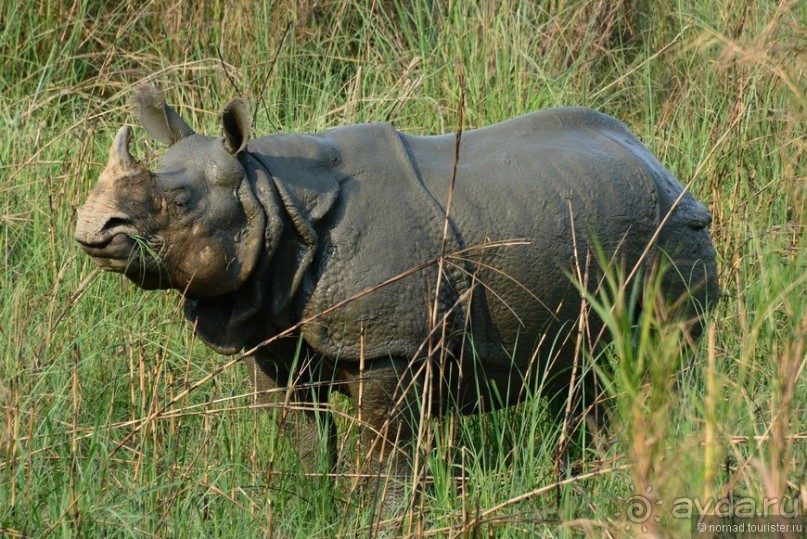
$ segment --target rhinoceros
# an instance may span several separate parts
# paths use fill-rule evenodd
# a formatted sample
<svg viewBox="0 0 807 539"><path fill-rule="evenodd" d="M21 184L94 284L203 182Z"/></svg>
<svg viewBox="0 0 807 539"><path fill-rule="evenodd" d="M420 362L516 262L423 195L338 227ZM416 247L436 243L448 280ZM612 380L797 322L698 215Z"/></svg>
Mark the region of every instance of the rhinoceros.
<svg viewBox="0 0 807 539"><path fill-rule="evenodd" d="M133 100L139 121L150 135L168 147L155 173L129 155L130 128L120 128L109 151L109 162L78 215L75 239L102 269L122 273L144 289L177 289L184 299L184 315L200 338L217 353L233 354L252 349L261 388L294 388L286 398L311 403L288 412L301 451L314 450L317 441L333 443L333 427L315 430L313 410L323 407L334 390L350 397L363 425L362 444L375 457L390 452L390 443L413 436L404 394L420 395L426 386L432 389L428 410L486 411L515 403L533 385L555 393L569 385L584 287L593 291L603 270L596 260L605 260L640 286L666 260L660 288L679 319L697 320L718 295L715 253L708 229L710 214L620 121L580 106L543 110L456 135L412 136L384 123L342 126L317 134L278 134L251 139L246 102L233 99L221 113L222 138L196 134L151 84L137 88ZM598 322L592 314L588 332L595 335Z"/></svg>

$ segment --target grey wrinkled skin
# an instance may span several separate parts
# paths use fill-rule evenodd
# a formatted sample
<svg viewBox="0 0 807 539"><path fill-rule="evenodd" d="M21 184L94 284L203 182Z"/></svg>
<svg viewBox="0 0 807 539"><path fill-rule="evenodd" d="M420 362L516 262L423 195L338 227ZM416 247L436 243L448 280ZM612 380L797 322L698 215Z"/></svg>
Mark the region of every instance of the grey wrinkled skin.
<svg viewBox="0 0 807 539"><path fill-rule="evenodd" d="M305 319L295 336L303 338L300 360L292 365L297 339L280 339L255 353L263 388L294 386L293 398L323 404L332 390L352 398L363 423L363 447L377 456L391 451L376 435L385 432L387 441L412 437L406 410L413 395L432 383L436 411L454 407L465 413L513 404L523 392L523 380L546 380L544 386L554 392L568 385L582 296L570 278L579 266L593 291L602 270L590 255L598 244L616 268L643 267L634 281L641 283L661 259L667 264L661 287L676 316L695 320L719 297L714 251L707 228L711 218L706 208L687 192L672 209L684 188L622 124L609 116L585 108L560 108L537 112L462 134L443 268L438 291L438 269L456 136L410 136L382 123L341 127L316 135L280 134L250 140L248 115L243 101L233 100L222 113L223 138L196 134L166 103L156 87L141 86L133 97L137 115L148 133L169 146L156 173L149 171L128 154L129 129L121 128L111 148L109 163L79 214L75 238L102 268L123 273L143 288L175 288L185 295L185 316L208 346L227 355L251 348ZM314 438L311 413L289 412L302 449L311 449ZM449 361L433 361L426 375L429 349L444 333L429 334L432 320L445 323L444 355ZM328 312L334 306L400 275L405 276ZM651 248L646 249L666 214L670 214Z"/></svg>

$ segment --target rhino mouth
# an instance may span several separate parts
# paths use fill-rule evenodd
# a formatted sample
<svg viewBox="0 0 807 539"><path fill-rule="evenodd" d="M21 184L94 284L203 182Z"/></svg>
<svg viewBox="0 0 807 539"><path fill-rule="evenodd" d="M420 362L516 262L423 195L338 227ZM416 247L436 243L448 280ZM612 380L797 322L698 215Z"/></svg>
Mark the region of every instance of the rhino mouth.
<svg viewBox="0 0 807 539"><path fill-rule="evenodd" d="M135 241L127 234L122 232L111 235L99 242L88 242L77 239L85 253L92 257L95 263L104 269L112 271L125 271L132 261L131 258L134 251Z"/></svg>
<svg viewBox="0 0 807 539"><path fill-rule="evenodd" d="M98 241L90 242L76 238L84 252L91 256L94 263L103 270L123 274L133 281L142 288L149 290L167 288L171 281L169 276L156 253L152 251L151 245L130 232L120 231L108 235Z"/></svg>

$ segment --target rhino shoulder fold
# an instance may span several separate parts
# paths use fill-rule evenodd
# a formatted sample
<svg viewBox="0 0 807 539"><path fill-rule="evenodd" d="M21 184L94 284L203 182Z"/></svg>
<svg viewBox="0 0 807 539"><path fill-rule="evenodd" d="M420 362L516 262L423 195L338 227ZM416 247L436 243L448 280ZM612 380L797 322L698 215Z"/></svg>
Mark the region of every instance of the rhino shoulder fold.
<svg viewBox="0 0 807 539"><path fill-rule="evenodd" d="M330 210L336 201L339 191L339 184L336 172L341 160L338 151L325 136L303 135L277 135L260 138L249 144L249 151L270 173L274 184L288 211L290 219L295 223L304 227L308 224L319 222Z"/></svg>

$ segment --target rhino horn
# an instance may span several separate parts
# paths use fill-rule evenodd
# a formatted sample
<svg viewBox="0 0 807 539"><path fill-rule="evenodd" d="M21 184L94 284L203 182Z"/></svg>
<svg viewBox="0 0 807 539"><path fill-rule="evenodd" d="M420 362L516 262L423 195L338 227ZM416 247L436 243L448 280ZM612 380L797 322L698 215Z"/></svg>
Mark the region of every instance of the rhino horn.
<svg viewBox="0 0 807 539"><path fill-rule="evenodd" d="M129 144L132 140L132 135L128 127L124 126L119 129L112 144L109 149L109 159L102 175L112 179L135 176L147 172L144 166L129 153Z"/></svg>
<svg viewBox="0 0 807 539"><path fill-rule="evenodd" d="M128 127L124 126L119 129L109 150L109 161L106 167L113 168L120 170L129 170L135 167L137 162L129 152L129 143L132 139L132 134Z"/></svg>

